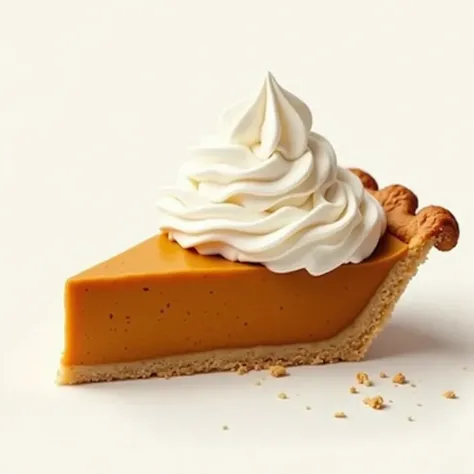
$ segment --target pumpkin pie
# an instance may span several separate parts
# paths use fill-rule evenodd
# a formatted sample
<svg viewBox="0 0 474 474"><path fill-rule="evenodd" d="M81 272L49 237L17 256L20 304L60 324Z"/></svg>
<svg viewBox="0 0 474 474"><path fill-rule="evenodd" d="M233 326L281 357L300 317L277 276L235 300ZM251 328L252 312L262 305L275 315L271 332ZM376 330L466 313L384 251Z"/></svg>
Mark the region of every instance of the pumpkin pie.
<svg viewBox="0 0 474 474"><path fill-rule="evenodd" d="M159 233L116 256L68 279L65 288L65 346L57 381L64 384L196 374L217 371L300 365L362 360L371 343L390 318L394 306L433 247L445 252L457 246L459 227L451 212L433 205L419 210L416 194L399 184L380 189L372 176L358 169L349 170L338 168L332 148L324 138L311 132L311 113L300 100L279 86L269 73L257 98L226 113L222 133L194 150L196 158L185 166L179 186L167 189L160 208L164 213Z"/></svg>

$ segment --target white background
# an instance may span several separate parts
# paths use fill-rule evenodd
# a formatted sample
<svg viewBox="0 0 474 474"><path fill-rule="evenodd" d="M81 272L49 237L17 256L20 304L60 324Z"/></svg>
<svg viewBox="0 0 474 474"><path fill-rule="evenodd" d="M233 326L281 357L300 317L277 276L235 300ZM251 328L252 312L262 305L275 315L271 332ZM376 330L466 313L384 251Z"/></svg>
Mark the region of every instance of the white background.
<svg viewBox="0 0 474 474"><path fill-rule="evenodd" d="M473 473L471 445L474 438L473 194L474 58L473 2L467 1L208 1L0 0L0 274L0 474L47 473L284 473ZM303 98L313 110L315 130L327 136L336 148L341 166L361 166L374 174L382 185L399 181L418 192L422 205L440 203L453 211L461 222L462 240L452 254L435 253L414 281L365 363L295 369L286 379L266 379L260 387L254 384L265 374L219 375L66 388L53 385L62 342L62 294L64 278L157 232L157 213L154 205L161 185L172 183L190 145L202 134L212 131L221 110L258 89L268 68L283 86ZM377 386L363 391L394 400L389 409L377 413L361 405L361 396L347 393L358 369L374 375ZM402 370L416 385L395 388L375 376L382 370L391 374ZM451 388L459 394L459 400L445 400L440 394ZM337 410L345 411L349 418L338 421L331 416ZM275 395L284 390L290 398L282 402Z"/></svg>

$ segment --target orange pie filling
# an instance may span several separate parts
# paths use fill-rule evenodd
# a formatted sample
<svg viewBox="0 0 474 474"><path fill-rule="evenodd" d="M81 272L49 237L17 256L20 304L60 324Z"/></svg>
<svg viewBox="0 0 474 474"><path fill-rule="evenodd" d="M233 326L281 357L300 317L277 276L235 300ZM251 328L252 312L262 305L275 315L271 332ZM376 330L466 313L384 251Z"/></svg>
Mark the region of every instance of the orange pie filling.
<svg viewBox="0 0 474 474"><path fill-rule="evenodd" d="M361 263L344 265L322 276L314 277L303 270L284 274L274 273L259 265L234 263L219 257L202 256L193 251L183 249L163 236L156 236L68 280L66 284L65 304L66 308L66 342L62 362L63 366L110 364L152 359L168 356L216 350L315 342L332 338L350 325L365 307L396 263L407 254L408 245L386 232L372 256Z"/></svg>

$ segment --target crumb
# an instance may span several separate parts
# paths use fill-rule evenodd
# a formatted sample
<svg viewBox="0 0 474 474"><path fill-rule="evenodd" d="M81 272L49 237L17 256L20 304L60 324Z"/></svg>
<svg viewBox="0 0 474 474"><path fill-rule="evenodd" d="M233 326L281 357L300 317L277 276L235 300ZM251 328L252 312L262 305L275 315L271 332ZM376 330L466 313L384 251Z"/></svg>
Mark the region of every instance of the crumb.
<svg viewBox="0 0 474 474"><path fill-rule="evenodd" d="M369 377L367 373L363 372L360 372L356 374L356 379L359 384L363 384L369 380Z"/></svg>
<svg viewBox="0 0 474 474"><path fill-rule="evenodd" d="M447 398L448 399L454 399L458 398L455 392L450 390L443 393L443 397Z"/></svg>
<svg viewBox="0 0 474 474"><path fill-rule="evenodd" d="M358 393L358 389L357 391L356 387L352 386L351 388L350 386L349 392L352 394L356 394Z"/></svg>
<svg viewBox="0 0 474 474"><path fill-rule="evenodd" d="M344 412L340 411L336 412L334 414L335 419L336 418L347 418L347 416Z"/></svg>
<svg viewBox="0 0 474 474"><path fill-rule="evenodd" d="M248 373L248 370L246 366L240 366L237 370L237 374L240 375L244 375Z"/></svg>
<svg viewBox="0 0 474 474"><path fill-rule="evenodd" d="M411 416L409 416L408 419L409 422L414 422L415 421L413 417Z"/></svg>
<svg viewBox="0 0 474 474"><path fill-rule="evenodd" d="M255 384L255 385L259 386L263 383L261 381L257 381Z"/></svg>
<svg viewBox="0 0 474 474"><path fill-rule="evenodd" d="M311 405L310 407L309 405L304 408L309 411L310 409L311 411Z"/></svg>
<svg viewBox="0 0 474 474"><path fill-rule="evenodd" d="M375 410L379 410L384 408L384 402L383 398L379 395L372 397L367 397L363 400L364 404Z"/></svg>
<svg viewBox="0 0 474 474"><path fill-rule="evenodd" d="M282 392L281 391L278 395L278 398L283 399L288 399L288 397L286 393Z"/></svg>
<svg viewBox="0 0 474 474"><path fill-rule="evenodd" d="M389 400L387 401L391 404L393 404L393 400Z"/></svg>
<svg viewBox="0 0 474 474"><path fill-rule="evenodd" d="M269 369L270 375L277 378L279 377L283 377L288 375L286 368L280 365L274 365L276 366L271 366Z"/></svg>
<svg viewBox="0 0 474 474"><path fill-rule="evenodd" d="M417 405L418 407L422 407L423 405L421 403L417 403Z"/></svg>
<svg viewBox="0 0 474 474"><path fill-rule="evenodd" d="M384 372L380 372L379 377L382 378L388 378L388 375Z"/></svg>
<svg viewBox="0 0 474 474"><path fill-rule="evenodd" d="M224 431L228 431L229 429L230 428L226 425L223 425L222 428Z"/></svg>
<svg viewBox="0 0 474 474"><path fill-rule="evenodd" d="M373 381L369 379L370 380L366 380L364 383L365 386L370 387L374 385Z"/></svg>
<svg viewBox="0 0 474 474"><path fill-rule="evenodd" d="M402 373L398 373L392 378L392 382L396 384L405 384L407 381L405 375Z"/></svg>
<svg viewBox="0 0 474 474"><path fill-rule="evenodd" d="M416 384L412 383L409 385L414 388L416 388Z"/></svg>

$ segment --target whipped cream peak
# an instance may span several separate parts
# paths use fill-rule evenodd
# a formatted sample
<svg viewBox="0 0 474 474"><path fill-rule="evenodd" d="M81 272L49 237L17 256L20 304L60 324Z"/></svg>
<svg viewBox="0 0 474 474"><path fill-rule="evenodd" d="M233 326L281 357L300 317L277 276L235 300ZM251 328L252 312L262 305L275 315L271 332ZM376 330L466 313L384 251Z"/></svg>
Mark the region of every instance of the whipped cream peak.
<svg viewBox="0 0 474 474"><path fill-rule="evenodd" d="M312 115L306 104L278 84L269 72L256 99L231 108L224 114L217 134L207 139L191 150L191 158L181 167L177 184L164 190L165 195L157 205L164 214L159 229L185 248L194 248L203 255L217 254L233 261L260 263L273 272L282 273L303 269L315 276L329 272L346 263L358 263L371 255L386 227L385 214L380 204L364 188L360 180L348 170L338 167L335 150L324 137L312 131Z"/></svg>
<svg viewBox="0 0 474 474"><path fill-rule="evenodd" d="M308 137L312 124L312 115L307 105L298 98L280 86L272 74L268 71L263 85L257 97L248 102L241 103L227 110L222 116L221 123L220 135L231 143L249 147L259 159L267 159L276 151L280 151L285 158L291 160L298 159L307 147Z"/></svg>

